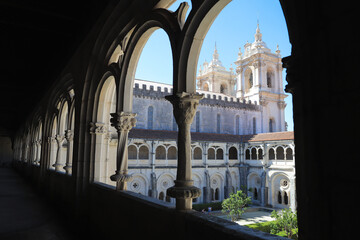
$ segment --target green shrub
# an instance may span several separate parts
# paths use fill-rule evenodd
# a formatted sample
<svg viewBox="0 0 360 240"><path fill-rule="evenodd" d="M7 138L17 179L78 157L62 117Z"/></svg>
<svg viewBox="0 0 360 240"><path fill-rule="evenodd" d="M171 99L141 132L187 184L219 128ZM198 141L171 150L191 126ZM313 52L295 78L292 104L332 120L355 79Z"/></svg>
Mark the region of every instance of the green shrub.
<svg viewBox="0 0 360 240"><path fill-rule="evenodd" d="M271 222L271 229L270 233L273 234L279 235L284 232L286 237L293 239L297 239L298 238L298 234L297 215L295 211L295 213L290 210L292 209L282 209L284 210L278 212L274 210L271 214L271 218L272 217L276 219L276 221Z"/></svg>
<svg viewBox="0 0 360 240"><path fill-rule="evenodd" d="M245 210L247 205L251 203L251 197L246 196L240 189L237 193L231 194L229 198L225 199L222 204L222 212L227 213L230 217L232 221L234 221L238 220Z"/></svg>

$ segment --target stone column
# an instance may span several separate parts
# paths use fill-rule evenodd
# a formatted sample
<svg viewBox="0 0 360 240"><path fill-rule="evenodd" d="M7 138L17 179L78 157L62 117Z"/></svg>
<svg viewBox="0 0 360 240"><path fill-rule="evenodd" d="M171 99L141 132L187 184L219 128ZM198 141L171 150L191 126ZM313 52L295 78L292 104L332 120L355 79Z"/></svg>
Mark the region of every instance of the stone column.
<svg viewBox="0 0 360 240"><path fill-rule="evenodd" d="M128 173L128 156L127 151L128 133L132 128L136 126L136 121L135 116L137 115L133 113L121 112L113 113L110 114L112 118L110 119L111 125L116 128L118 135L117 157L115 174L110 177L111 180L116 182L116 190L127 190L126 182L130 181L133 178Z"/></svg>
<svg viewBox="0 0 360 240"><path fill-rule="evenodd" d="M37 142L37 146L36 157L36 165L40 165L41 151L42 140L40 138Z"/></svg>
<svg viewBox="0 0 360 240"><path fill-rule="evenodd" d="M65 137L68 143L67 152L66 160L66 164L64 168L64 169L66 172L66 174L71 175L72 173L72 165L73 147L73 131L71 130L65 130Z"/></svg>
<svg viewBox="0 0 360 240"><path fill-rule="evenodd" d="M192 198L198 198L201 194L201 190L193 185L191 159L191 136L190 132L191 124L196 113L196 109L200 101L203 97L203 95L183 92L164 97L172 103L174 116L179 128L178 133L178 155L177 178L175 181L175 185L167 190L167 195L176 199L176 210L192 210Z"/></svg>
<svg viewBox="0 0 360 240"><path fill-rule="evenodd" d="M55 138L57 145L58 149L57 147L56 159L55 164L54 162L53 167L55 167L55 171L60 171L62 166L62 164L60 162L60 158L62 145L65 139L66 138L62 135L56 135Z"/></svg>

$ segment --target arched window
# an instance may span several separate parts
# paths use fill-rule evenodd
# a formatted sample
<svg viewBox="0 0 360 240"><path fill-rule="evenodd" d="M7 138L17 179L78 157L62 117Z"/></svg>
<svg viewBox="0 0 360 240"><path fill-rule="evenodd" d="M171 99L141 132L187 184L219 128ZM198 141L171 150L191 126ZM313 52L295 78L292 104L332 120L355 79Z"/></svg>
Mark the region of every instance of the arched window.
<svg viewBox="0 0 360 240"><path fill-rule="evenodd" d="M148 116L147 123L148 129L153 129L153 108L154 107L150 106L148 108Z"/></svg>
<svg viewBox="0 0 360 240"><path fill-rule="evenodd" d="M261 160L263 159L263 151L260 147L258 150L258 159Z"/></svg>
<svg viewBox="0 0 360 240"><path fill-rule="evenodd" d="M269 151L269 160L274 160L275 158L275 153L273 148L270 148Z"/></svg>
<svg viewBox="0 0 360 240"><path fill-rule="evenodd" d="M293 160L293 152L291 148L287 148L286 151L286 160Z"/></svg>
<svg viewBox="0 0 360 240"><path fill-rule="evenodd" d="M284 204L287 205L288 205L288 195L286 191L284 193Z"/></svg>
<svg viewBox="0 0 360 240"><path fill-rule="evenodd" d="M128 159L137 159L137 149L134 145L130 145L129 147L128 145Z"/></svg>
<svg viewBox="0 0 360 240"><path fill-rule="evenodd" d="M234 147L230 147L229 150L229 159L234 160L234 159L238 159L237 154L238 156L238 152L236 148Z"/></svg>
<svg viewBox="0 0 360 240"><path fill-rule="evenodd" d="M245 154L245 158L246 160L250 160L250 150L248 149L246 149Z"/></svg>
<svg viewBox="0 0 360 240"><path fill-rule="evenodd" d="M200 111L197 111L196 114L196 132L200 132Z"/></svg>
<svg viewBox="0 0 360 240"><path fill-rule="evenodd" d="M215 160L215 150L213 148L209 148L208 151L208 159L211 160Z"/></svg>
<svg viewBox="0 0 360 240"><path fill-rule="evenodd" d="M145 146L141 146L139 149L139 159L140 159L144 160L149 159L149 151L147 147Z"/></svg>
<svg viewBox="0 0 360 240"><path fill-rule="evenodd" d="M271 117L269 120L269 132L274 132L274 121Z"/></svg>
<svg viewBox="0 0 360 240"><path fill-rule="evenodd" d="M204 91L209 91L209 87L207 83L204 83L203 88Z"/></svg>
<svg viewBox="0 0 360 240"><path fill-rule="evenodd" d="M216 159L219 160L223 160L223 151L220 147L218 150L217 148L216 155Z"/></svg>
<svg viewBox="0 0 360 240"><path fill-rule="evenodd" d="M251 149L251 160L257 160L257 151L255 147Z"/></svg>
<svg viewBox="0 0 360 240"><path fill-rule="evenodd" d="M268 88L272 88L272 72L271 71L267 71L267 86Z"/></svg>
<svg viewBox="0 0 360 240"><path fill-rule="evenodd" d="M276 150L276 156L277 160L284 160L284 149L282 147L278 147Z"/></svg>
<svg viewBox="0 0 360 240"><path fill-rule="evenodd" d="M253 74L254 73L250 72L248 81L249 83L249 88L252 88L253 86Z"/></svg>
<svg viewBox="0 0 360 240"><path fill-rule="evenodd" d="M227 92L227 88L226 84L221 84L220 87L220 93L226 94Z"/></svg>
<svg viewBox="0 0 360 240"><path fill-rule="evenodd" d="M217 128L216 132L219 133L220 133L221 125L221 118L220 114L217 114Z"/></svg>
<svg viewBox="0 0 360 240"><path fill-rule="evenodd" d="M254 200L258 200L258 193L257 188L254 188Z"/></svg>
<svg viewBox="0 0 360 240"><path fill-rule="evenodd" d="M278 191L278 203L281 204L282 204L282 195L280 191Z"/></svg>
<svg viewBox="0 0 360 240"><path fill-rule="evenodd" d="M166 150L164 146L158 146L156 149L156 159L158 159L162 160L166 159Z"/></svg>
<svg viewBox="0 0 360 240"><path fill-rule="evenodd" d="M201 148L197 147L195 147L193 153L194 159L197 160L201 160L202 158L202 152Z"/></svg>
<svg viewBox="0 0 360 240"><path fill-rule="evenodd" d="M220 192L219 188L216 188L215 191L215 201L221 200L220 199Z"/></svg>
<svg viewBox="0 0 360 240"><path fill-rule="evenodd" d="M254 116L253 121L253 134L256 134L256 127L257 129L256 124L256 119Z"/></svg>
<svg viewBox="0 0 360 240"><path fill-rule="evenodd" d="M173 160L177 159L177 151L176 147L172 146L168 148L168 152L167 157L169 160Z"/></svg>

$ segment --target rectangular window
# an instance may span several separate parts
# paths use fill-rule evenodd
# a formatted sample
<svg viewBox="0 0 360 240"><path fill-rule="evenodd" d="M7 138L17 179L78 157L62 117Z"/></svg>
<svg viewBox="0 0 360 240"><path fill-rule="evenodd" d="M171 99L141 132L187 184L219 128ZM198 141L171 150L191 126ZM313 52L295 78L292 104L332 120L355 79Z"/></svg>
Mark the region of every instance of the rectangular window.
<svg viewBox="0 0 360 240"><path fill-rule="evenodd" d="M215 132L220 133L220 128L221 124L220 119L221 121L220 116L220 114L217 114L217 131Z"/></svg>
<svg viewBox="0 0 360 240"><path fill-rule="evenodd" d="M196 112L196 132L200 132L200 112L198 112L200 111Z"/></svg>
<svg viewBox="0 0 360 240"><path fill-rule="evenodd" d="M240 124L239 115L237 115L236 118L236 123L235 121L236 127L235 126L236 131L235 129L235 134L240 135Z"/></svg>
<svg viewBox="0 0 360 240"><path fill-rule="evenodd" d="M256 134L256 119L254 116L253 121L253 134Z"/></svg>
<svg viewBox="0 0 360 240"><path fill-rule="evenodd" d="M150 106L148 108L148 120L147 118L148 122L148 129L153 129L153 108L154 107Z"/></svg>

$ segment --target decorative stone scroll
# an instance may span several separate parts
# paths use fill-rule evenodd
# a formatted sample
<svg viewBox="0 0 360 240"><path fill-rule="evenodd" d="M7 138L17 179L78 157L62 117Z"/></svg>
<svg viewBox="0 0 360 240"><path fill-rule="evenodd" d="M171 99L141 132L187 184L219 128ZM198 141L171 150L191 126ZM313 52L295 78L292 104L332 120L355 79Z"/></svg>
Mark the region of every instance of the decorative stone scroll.
<svg viewBox="0 0 360 240"><path fill-rule="evenodd" d="M117 157L115 174L110 177L111 180L116 182L116 190L127 190L126 182L131 181L132 176L128 174L128 156L127 149L128 133L132 128L136 126L136 120L135 116L138 115L134 113L123 112L111 113L111 117L110 121L112 126L116 128L118 135Z"/></svg>

